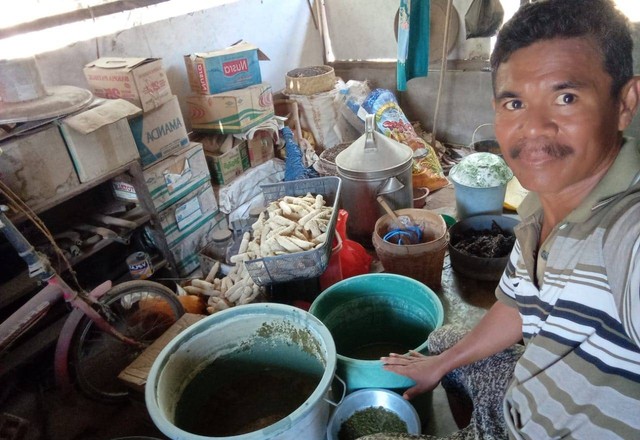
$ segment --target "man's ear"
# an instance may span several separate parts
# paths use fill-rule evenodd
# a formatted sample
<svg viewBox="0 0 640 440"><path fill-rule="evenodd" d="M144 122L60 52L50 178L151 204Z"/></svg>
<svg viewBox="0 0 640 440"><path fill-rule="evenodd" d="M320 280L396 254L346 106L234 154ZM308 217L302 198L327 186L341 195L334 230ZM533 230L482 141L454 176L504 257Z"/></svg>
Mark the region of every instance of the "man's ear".
<svg viewBox="0 0 640 440"><path fill-rule="evenodd" d="M618 130L623 132L631 123L640 103L640 76L635 76L627 82L621 91L619 121Z"/></svg>

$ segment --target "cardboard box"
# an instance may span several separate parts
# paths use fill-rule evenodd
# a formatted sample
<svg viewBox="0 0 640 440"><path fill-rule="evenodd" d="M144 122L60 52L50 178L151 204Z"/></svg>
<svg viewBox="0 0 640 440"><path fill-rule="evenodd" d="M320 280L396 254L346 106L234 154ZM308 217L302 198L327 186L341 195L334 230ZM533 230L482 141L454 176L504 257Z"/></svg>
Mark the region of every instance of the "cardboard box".
<svg viewBox="0 0 640 440"><path fill-rule="evenodd" d="M271 132L264 130L259 130L254 133L254 135L252 139L247 140L248 153L251 167L255 167L275 157L274 142Z"/></svg>
<svg viewBox="0 0 640 440"><path fill-rule="evenodd" d="M274 114L271 87L268 83L263 83L243 89L211 95L193 95L186 98L191 123L193 130L210 131L225 133L241 133L271 118Z"/></svg>
<svg viewBox="0 0 640 440"><path fill-rule="evenodd" d="M196 188L178 201L159 213L160 222L169 247L174 246L195 230L214 217L219 210L216 198L210 182L206 181L200 186Z"/></svg>
<svg viewBox="0 0 640 440"><path fill-rule="evenodd" d="M68 192L80 184L79 180L63 139L57 126L53 124L49 124L44 127L9 139L0 144L0 180L4 183L24 201L32 206Z"/></svg>
<svg viewBox="0 0 640 440"><path fill-rule="evenodd" d="M151 111L132 118L129 122L141 159L143 166L148 166L160 159L181 149L189 144L189 139L177 97L173 95L170 100L159 107Z"/></svg>
<svg viewBox="0 0 640 440"><path fill-rule="evenodd" d="M151 344L130 364L119 374L118 378L136 391L143 392L152 366L157 357L164 347L184 330L206 316L190 313L186 313L181 317L158 338Z"/></svg>
<svg viewBox="0 0 640 440"><path fill-rule="evenodd" d="M227 135L226 139L231 141L234 145L227 151L221 154L220 149L212 149L209 142L212 138L202 138L203 143L206 142L205 149L205 156L209 170L216 183L220 185L225 185L232 181L250 167L250 161L246 141L233 138L232 136Z"/></svg>
<svg viewBox="0 0 640 440"><path fill-rule="evenodd" d="M139 158L139 155L127 118L140 112L139 108L124 100L119 99L115 100L104 100L100 105L83 112L59 121L60 128L80 181L86 182L104 175L117 168Z"/></svg>
<svg viewBox="0 0 640 440"><path fill-rule="evenodd" d="M201 186L206 182L210 182L211 178L202 145L192 141L189 146L159 161L143 170L144 179L157 211L162 211L178 201L192 191ZM116 198L125 202L131 202L138 203L137 193L130 177L126 175L120 175L113 178L111 182L113 193Z"/></svg>
<svg viewBox="0 0 640 440"><path fill-rule="evenodd" d="M143 171L144 178L157 211L162 211L178 201L192 191L210 181L211 177L202 145L203 144L192 142L188 147L165 158Z"/></svg>
<svg viewBox="0 0 640 440"><path fill-rule="evenodd" d="M124 99L141 108L146 112L158 107L171 99L172 95L169 83L161 59L155 58L127 58L103 57L85 65L83 71L91 90L96 96L109 99Z"/></svg>
<svg viewBox="0 0 640 440"><path fill-rule="evenodd" d="M213 240L213 236L215 231L223 229L228 229L228 223L227 218L222 212L218 211L206 219L198 228L193 230L189 235L186 235L176 242L169 248L176 262L178 274L182 277L187 277L194 271L200 268L200 262L198 256L200 250Z"/></svg>
<svg viewBox="0 0 640 440"><path fill-rule="evenodd" d="M207 94L215 94L247 87L262 83L259 61L270 59L255 46L246 42L240 42L227 48L203 53L197 53L183 56L191 89L194 93Z"/></svg>

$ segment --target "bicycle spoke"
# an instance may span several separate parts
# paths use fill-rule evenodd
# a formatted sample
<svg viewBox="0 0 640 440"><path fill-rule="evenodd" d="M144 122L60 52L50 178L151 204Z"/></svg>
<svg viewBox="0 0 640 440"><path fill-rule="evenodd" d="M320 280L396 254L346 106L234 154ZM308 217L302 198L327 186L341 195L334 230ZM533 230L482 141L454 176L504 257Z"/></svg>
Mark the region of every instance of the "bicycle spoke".
<svg viewBox="0 0 640 440"><path fill-rule="evenodd" d="M84 321L78 327L71 354L71 358L78 385L84 393L101 400L115 401L127 396L128 389L116 376L142 353L138 345L128 344L109 334L100 331L94 323L85 317ZM141 344L147 346L165 332L185 311L173 293L157 283L134 281L117 286L104 297L104 306L109 324L120 333Z"/></svg>

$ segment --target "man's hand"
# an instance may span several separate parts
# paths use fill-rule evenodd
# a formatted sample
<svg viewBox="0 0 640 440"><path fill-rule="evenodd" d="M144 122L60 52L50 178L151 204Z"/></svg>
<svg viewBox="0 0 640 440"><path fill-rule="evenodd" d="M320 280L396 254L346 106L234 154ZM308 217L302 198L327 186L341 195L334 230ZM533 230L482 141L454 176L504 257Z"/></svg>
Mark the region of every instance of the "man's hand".
<svg viewBox="0 0 640 440"><path fill-rule="evenodd" d="M483 317L476 327L469 332L454 346L435 356L425 356L417 352L412 351L407 355L391 354L387 357L381 357L384 369L407 377L415 381L416 385L406 391L402 396L406 399L410 399L421 393L433 390L444 376L455 368L474 362L499 352L518 342L522 337L522 322L518 310L497 301Z"/></svg>
<svg viewBox="0 0 640 440"><path fill-rule="evenodd" d="M443 375L439 373L438 362L438 356L427 356L415 351L410 351L408 355L403 355L392 353L387 357L381 357L384 369L407 377L415 381L416 385L410 388L404 392L403 397L408 400L424 392L432 391L439 383Z"/></svg>

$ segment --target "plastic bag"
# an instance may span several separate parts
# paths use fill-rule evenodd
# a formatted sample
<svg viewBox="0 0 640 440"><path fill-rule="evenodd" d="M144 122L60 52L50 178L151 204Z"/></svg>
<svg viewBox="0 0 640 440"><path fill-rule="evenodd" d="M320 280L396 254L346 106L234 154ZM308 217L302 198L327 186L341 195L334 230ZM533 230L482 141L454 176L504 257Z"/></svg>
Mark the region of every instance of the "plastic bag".
<svg viewBox="0 0 640 440"><path fill-rule="evenodd" d="M385 89L374 89L362 104L362 110L375 115L375 121L378 131L389 137L410 147L414 151L412 177L413 187L427 187L431 192L450 184L444 174L442 166L433 147L417 134L413 126L408 120L399 105L393 93Z"/></svg>
<svg viewBox="0 0 640 440"><path fill-rule="evenodd" d="M310 131L318 147L323 148L330 148L343 141L335 129L338 114L338 110L335 102L338 91L334 89L326 92L322 92L311 95L298 95L292 94L288 95L289 99L298 103L298 108L301 127L306 130Z"/></svg>
<svg viewBox="0 0 640 440"><path fill-rule="evenodd" d="M284 181L290 181L318 177L320 176L317 171L311 167L306 168L303 162L301 149L295 141L293 133L289 127L285 127L281 130L285 145L286 156L285 163Z"/></svg>
<svg viewBox="0 0 640 440"><path fill-rule="evenodd" d="M430 147L425 140L419 137L416 133L411 123L408 121L395 96L390 90L379 88L372 91L362 103L362 107L367 113L375 115L375 123L378 131L386 136L411 147L417 157L430 153Z"/></svg>
<svg viewBox="0 0 640 440"><path fill-rule="evenodd" d="M371 91L367 81L362 81L350 80L345 83L340 78L336 87L339 92L336 97L336 107L338 111L338 119L336 127L344 143L356 140L364 133L364 121L360 119L358 115L361 105Z"/></svg>
<svg viewBox="0 0 640 440"><path fill-rule="evenodd" d="M484 37L490 37L495 35L503 22L504 14L504 10L501 4L500 0L473 0L467 11L465 17L466 35L466 39Z"/></svg>

